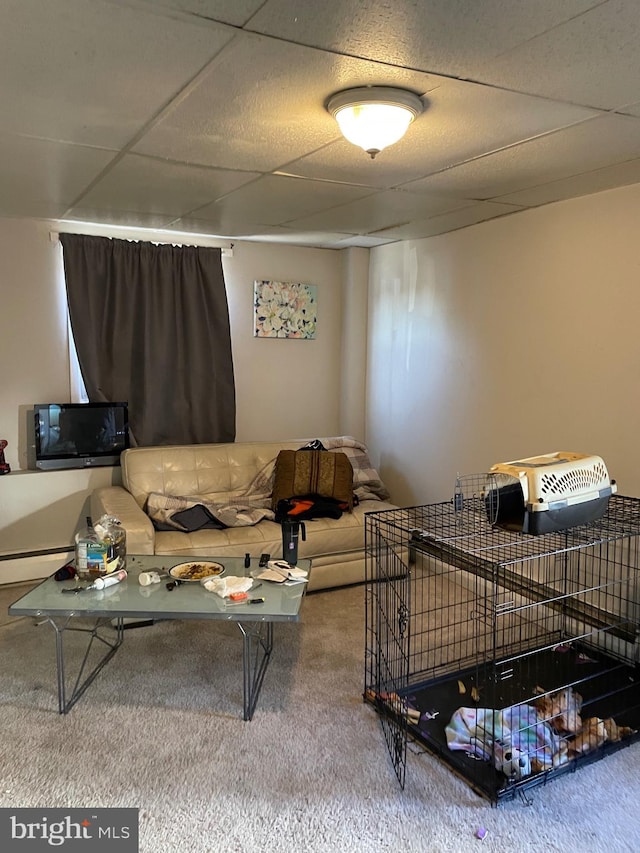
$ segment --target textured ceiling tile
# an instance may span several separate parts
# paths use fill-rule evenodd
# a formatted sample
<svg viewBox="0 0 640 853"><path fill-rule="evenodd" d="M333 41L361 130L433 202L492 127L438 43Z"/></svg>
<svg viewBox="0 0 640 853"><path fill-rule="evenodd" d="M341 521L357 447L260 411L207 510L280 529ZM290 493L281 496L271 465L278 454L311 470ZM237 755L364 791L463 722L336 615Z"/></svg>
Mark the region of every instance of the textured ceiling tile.
<svg viewBox="0 0 640 853"><path fill-rule="evenodd" d="M267 176L236 191L222 201L199 209L196 214L198 218L218 223L222 226L235 225L242 220L265 225L281 225L319 210L331 208L370 194L370 189L326 182L308 181L301 179L277 176Z"/></svg>
<svg viewBox="0 0 640 853"><path fill-rule="evenodd" d="M377 65L256 36L240 36L224 50L198 85L154 126L135 147L135 151L180 161L227 168L268 171L280 168L299 157L340 138L339 127L323 106L329 96L338 89L358 85L381 84L407 86L421 93L431 85L426 75L394 68L383 69Z"/></svg>
<svg viewBox="0 0 640 853"><path fill-rule="evenodd" d="M322 48L431 72L455 75L469 73L481 62L498 55L565 21L596 4L597 0L539 0L535 2L515 3L511 0L487 0L470 4L468 0L395 0L383 3L378 0L325 0L315 3L296 0L269 0L249 23L249 27L258 31Z"/></svg>
<svg viewBox="0 0 640 853"><path fill-rule="evenodd" d="M121 159L80 201L83 206L106 210L123 209L146 212L180 215L210 203L243 185L260 177L259 173L242 172L187 166L130 154Z"/></svg>
<svg viewBox="0 0 640 853"><path fill-rule="evenodd" d="M597 111L525 95L521 95L487 86L458 81L448 81L429 94L430 106L419 126L416 122L417 133L410 139L410 146L423 146L423 155L428 158L430 171L436 171L487 152L494 151L597 116Z"/></svg>
<svg viewBox="0 0 640 853"><path fill-rule="evenodd" d="M619 111L632 116L640 117L640 103L636 103L628 105Z"/></svg>
<svg viewBox="0 0 640 853"><path fill-rule="evenodd" d="M339 231L354 231L361 234L404 223L414 219L423 219L468 205L469 201L429 194L410 193L399 190L390 190L288 223L290 227L309 228L333 228Z"/></svg>
<svg viewBox="0 0 640 853"><path fill-rule="evenodd" d="M626 162L552 182L528 189L498 197L496 201L527 206L537 206L618 187L640 182L640 158Z"/></svg>
<svg viewBox="0 0 640 853"><path fill-rule="evenodd" d="M64 216L64 221L75 221L81 223L100 223L127 228L166 229L172 222L174 218L159 214L143 213L122 209L115 211L108 211L79 205L65 211Z"/></svg>
<svg viewBox="0 0 640 853"><path fill-rule="evenodd" d="M401 141L382 152L373 160L357 147L342 139L289 164L287 172L311 178L338 180L383 188L398 186L478 156L596 116L596 111L534 97L524 96L487 86L438 78L441 84L425 95L426 111L416 118Z"/></svg>
<svg viewBox="0 0 640 853"><path fill-rule="evenodd" d="M553 29L512 50L508 50L479 69L478 79L520 91L533 93L560 100L611 110L637 100L640 75L640 7L637 0L609 0Z"/></svg>
<svg viewBox="0 0 640 853"><path fill-rule="evenodd" d="M287 245L316 246L328 248L346 236L338 232L326 231L300 231L293 228L275 228L269 231L265 229L245 232L241 236L252 241L259 242L279 243Z"/></svg>
<svg viewBox="0 0 640 853"><path fill-rule="evenodd" d="M166 9L168 13L172 10L180 11L186 15L192 15L197 18L202 18L236 26L241 26L246 23L259 8L264 5L264 0L154 0L154 4L158 11ZM132 0L121 0L126 4Z"/></svg>
<svg viewBox="0 0 640 853"><path fill-rule="evenodd" d="M489 202L475 204L466 208L422 221L415 221L403 226L381 230L373 236L392 237L403 240L410 239L417 239L445 233L495 218L517 212L520 208L514 206Z"/></svg>
<svg viewBox="0 0 640 853"><path fill-rule="evenodd" d="M259 242L304 245L320 245L325 246L346 238L344 234L338 232L318 231L301 231L287 227L254 223L247 219L240 223L235 224L227 223L223 226L213 226L211 221L203 220L190 216L176 221L170 226L178 231L184 231L201 234L214 234L218 237Z"/></svg>
<svg viewBox="0 0 640 853"><path fill-rule="evenodd" d="M493 198L603 167L613 162L622 162L640 157L640 120L628 117L607 115L471 161L407 185L407 189L438 192L469 198L484 199Z"/></svg>
<svg viewBox="0 0 640 853"><path fill-rule="evenodd" d="M37 215L37 204L68 207L87 184L91 182L114 157L116 152L12 135L0 135L0 163L10 164L10 169L0 169L0 207L6 215L11 215L12 205L20 206L21 210L32 209L33 215Z"/></svg>
<svg viewBox="0 0 640 853"><path fill-rule="evenodd" d="M35 0L22 0L12 3L11 14L4 17L0 31L0 112L3 117L3 130L68 141L107 147L122 146L173 97L232 36L228 31L147 14L137 8L117 7L102 0L56 0L55 4Z"/></svg>
<svg viewBox="0 0 640 853"><path fill-rule="evenodd" d="M537 0L519 4L508 0L326 0L322 3L272 0L0 0L4 14L0 34L0 102L5 136L0 144L0 216L94 218L96 223L179 228L199 233L318 246L372 245L371 240L392 241L394 228L425 236L529 205L535 205L638 180L640 105L639 0ZM324 106L329 95L341 89L364 85L396 85L418 93L427 107L400 142L372 159L344 140ZM468 205L473 197L504 200L513 204ZM465 210L438 212L443 195ZM614 106L620 115L597 117L594 107ZM7 142L18 131L25 140Z"/></svg>
<svg viewBox="0 0 640 853"><path fill-rule="evenodd" d="M333 243L332 248L339 249L353 247L371 248L376 246L385 245L393 242L397 242L399 238L391 237L384 237L369 235L359 235L354 237L343 237L343 239L337 240Z"/></svg>

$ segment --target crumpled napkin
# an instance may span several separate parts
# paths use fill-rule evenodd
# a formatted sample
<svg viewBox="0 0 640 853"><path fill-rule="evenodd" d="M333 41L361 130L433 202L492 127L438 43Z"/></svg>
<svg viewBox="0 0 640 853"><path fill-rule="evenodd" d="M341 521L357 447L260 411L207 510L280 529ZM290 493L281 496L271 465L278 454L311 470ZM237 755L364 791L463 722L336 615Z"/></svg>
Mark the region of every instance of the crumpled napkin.
<svg viewBox="0 0 640 853"><path fill-rule="evenodd" d="M203 584L204 588L218 595L224 599L233 593L242 592L248 592L253 583L253 578L247 577L227 576L229 577L215 577L205 581Z"/></svg>

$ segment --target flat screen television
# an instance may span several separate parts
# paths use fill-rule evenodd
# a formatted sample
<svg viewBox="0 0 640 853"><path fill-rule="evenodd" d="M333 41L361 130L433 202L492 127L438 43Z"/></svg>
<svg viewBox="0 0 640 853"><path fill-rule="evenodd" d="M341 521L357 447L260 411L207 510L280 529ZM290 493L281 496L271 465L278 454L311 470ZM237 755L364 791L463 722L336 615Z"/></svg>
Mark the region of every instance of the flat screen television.
<svg viewBox="0 0 640 853"><path fill-rule="evenodd" d="M81 404L61 403L35 404L34 411L36 468L45 470L120 465L120 453L129 446L128 405L123 402L109 403L85 403Z"/></svg>

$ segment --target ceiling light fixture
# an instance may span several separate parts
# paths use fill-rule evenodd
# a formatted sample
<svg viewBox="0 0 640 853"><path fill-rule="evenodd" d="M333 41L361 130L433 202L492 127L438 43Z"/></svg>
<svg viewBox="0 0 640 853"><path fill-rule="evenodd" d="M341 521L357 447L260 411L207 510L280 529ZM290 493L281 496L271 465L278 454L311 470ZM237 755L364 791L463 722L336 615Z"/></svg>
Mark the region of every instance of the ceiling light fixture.
<svg viewBox="0 0 640 853"><path fill-rule="evenodd" d="M385 148L401 139L411 123L423 110L423 104L419 96L408 90L393 87L379 86L373 86L343 90L331 96L326 105L326 109L336 120L345 138L352 143L361 147L373 158Z"/></svg>

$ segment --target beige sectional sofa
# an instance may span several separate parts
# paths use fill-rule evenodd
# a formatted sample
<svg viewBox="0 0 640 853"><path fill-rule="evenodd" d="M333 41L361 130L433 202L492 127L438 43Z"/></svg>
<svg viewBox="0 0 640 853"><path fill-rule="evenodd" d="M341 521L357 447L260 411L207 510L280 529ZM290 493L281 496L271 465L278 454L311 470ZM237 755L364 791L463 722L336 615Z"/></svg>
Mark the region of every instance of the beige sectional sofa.
<svg viewBox="0 0 640 853"><path fill-rule="evenodd" d="M270 511L270 488L278 452L283 449L297 450L307 444L308 439L277 442L243 442L219 444L131 448L121 455L123 485L99 488L91 496L91 513L95 520L105 513L119 518L127 534L127 552L138 554L181 555L204 557L242 556L249 552L253 558L269 552L275 559L283 556L281 528ZM339 519L325 517L305 521L306 541L299 541L299 557L313 560L309 591L361 582L365 580L364 513L393 508L387 501L388 493L372 466L365 446L349 436L319 439L328 452L344 452L352 462L357 503L352 512L344 512ZM201 501L208 505L242 504L244 497L269 508L259 522L217 529L157 529L147 511L154 501L187 497L192 504Z"/></svg>

